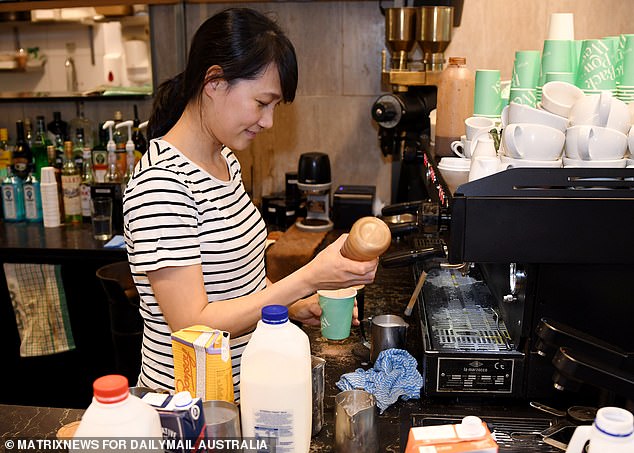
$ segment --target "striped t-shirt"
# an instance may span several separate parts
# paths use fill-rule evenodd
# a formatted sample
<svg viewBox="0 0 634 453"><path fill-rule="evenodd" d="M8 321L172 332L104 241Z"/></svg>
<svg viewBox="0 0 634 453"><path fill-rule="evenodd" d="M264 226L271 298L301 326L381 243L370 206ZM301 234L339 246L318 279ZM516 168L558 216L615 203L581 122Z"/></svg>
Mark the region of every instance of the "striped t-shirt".
<svg viewBox="0 0 634 453"><path fill-rule="evenodd" d="M222 152L230 173L230 181L219 181L190 160L165 140L152 140L147 152L138 163L125 191L124 202L124 233L130 267L140 296L140 312L144 320L144 329L142 349L142 365L138 385L174 390L174 372L170 329L155 298L146 272L169 266L187 266L201 263L208 301L232 299L262 290L266 285L264 252L265 248L266 228L259 212L251 201L242 184L240 165L234 153L225 147ZM242 352L251 336L251 332L230 340L235 398L239 401L239 369Z"/></svg>

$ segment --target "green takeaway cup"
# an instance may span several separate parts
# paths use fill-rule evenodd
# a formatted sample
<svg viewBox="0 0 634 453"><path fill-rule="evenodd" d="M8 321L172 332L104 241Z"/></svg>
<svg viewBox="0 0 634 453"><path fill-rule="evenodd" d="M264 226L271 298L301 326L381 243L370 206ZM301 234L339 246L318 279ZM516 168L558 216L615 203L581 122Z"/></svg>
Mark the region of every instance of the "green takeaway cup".
<svg viewBox="0 0 634 453"><path fill-rule="evenodd" d="M576 78L574 73L570 72L549 72L545 74L544 84L553 81L561 81L569 83L573 85L575 84L575 80Z"/></svg>
<svg viewBox="0 0 634 453"><path fill-rule="evenodd" d="M532 107L536 107L538 101L537 96L536 89L524 88L511 88L509 98L509 103L512 102L518 104L526 105Z"/></svg>
<svg viewBox="0 0 634 453"><path fill-rule="evenodd" d="M541 53L537 50L521 50L515 52L515 57L511 81L511 88L535 88L538 81L540 70L540 61Z"/></svg>
<svg viewBox="0 0 634 453"><path fill-rule="evenodd" d="M541 65L541 72L542 76L549 72L572 72L573 68L572 58L573 59L574 48L573 41L569 40L544 40Z"/></svg>
<svg viewBox="0 0 634 453"><path fill-rule="evenodd" d="M622 53L622 59L621 63L622 67L620 85L630 87L634 86L634 34L625 34L621 36L621 40L620 49Z"/></svg>
<svg viewBox="0 0 634 453"><path fill-rule="evenodd" d="M499 116L502 110L501 89L500 70L477 69L475 77L474 102L474 115L479 116Z"/></svg>
<svg viewBox="0 0 634 453"><path fill-rule="evenodd" d="M318 290L319 304L322 310L321 318L321 332L323 337L332 340L341 340L347 338L350 334L351 325L356 291L354 288L347 288L336 290Z"/></svg>
<svg viewBox="0 0 634 453"><path fill-rule="evenodd" d="M583 41L576 81L576 85L583 90L587 92L592 92L598 90L614 90L616 87L616 73L613 61L615 54L613 42L609 40L597 39L589 39Z"/></svg>

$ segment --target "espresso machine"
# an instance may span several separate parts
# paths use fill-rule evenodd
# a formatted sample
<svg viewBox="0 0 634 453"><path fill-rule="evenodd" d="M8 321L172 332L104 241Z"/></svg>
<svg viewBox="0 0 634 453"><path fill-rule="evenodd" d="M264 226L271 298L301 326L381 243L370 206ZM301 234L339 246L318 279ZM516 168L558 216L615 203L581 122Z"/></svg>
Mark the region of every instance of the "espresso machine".
<svg viewBox="0 0 634 453"><path fill-rule="evenodd" d="M425 178L430 197L439 204L443 196L444 215L438 217L438 226L445 225L444 234L415 238L419 255L438 253L439 239L446 253L446 263L421 259L414 263L414 278L418 279L424 271L427 276L418 300L423 347L419 353L425 381L424 392L429 396L507 398L546 402L553 406L581 404L593 406L616 405L634 409L634 289L631 276L634 271L634 236L630 231L634 221L634 169L565 168L559 169L515 168L462 185L454 195L449 195L432 160L426 160L429 164L427 175L434 174L434 181Z"/></svg>
<svg viewBox="0 0 634 453"><path fill-rule="evenodd" d="M423 151L429 147L430 137L429 113L436 108L437 87L444 64L444 52L451 39L452 27L457 24L453 6L407 6L382 9L385 19L385 29L386 43L391 55L389 68L387 61L387 51L383 49L381 67L383 89L390 92L380 96L374 103L371 109L372 117L379 127L378 134L382 153L392 158L392 203L396 203L427 198L426 190L421 176L423 167ZM410 59L417 44L423 55L419 62ZM460 6L461 11L462 1L456 1Z"/></svg>

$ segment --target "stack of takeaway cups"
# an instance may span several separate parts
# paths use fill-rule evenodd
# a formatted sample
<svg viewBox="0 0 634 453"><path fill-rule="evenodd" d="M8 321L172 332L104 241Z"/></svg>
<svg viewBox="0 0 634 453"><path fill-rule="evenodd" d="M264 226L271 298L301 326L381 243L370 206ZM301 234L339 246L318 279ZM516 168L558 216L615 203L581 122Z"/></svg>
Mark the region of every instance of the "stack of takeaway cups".
<svg viewBox="0 0 634 453"><path fill-rule="evenodd" d="M563 159L564 167L577 167L624 168L630 163L627 158L628 140L630 149L634 146L634 138L631 130L633 112L627 104L613 95L611 90L604 90L597 93L584 95L574 103L569 114L569 126L566 133L565 155Z"/></svg>
<svg viewBox="0 0 634 453"><path fill-rule="evenodd" d="M42 202L43 222L45 227L59 227L61 224L61 218L58 191L58 187L55 176L55 171L54 167L43 167L41 170L41 176L40 189Z"/></svg>
<svg viewBox="0 0 634 453"><path fill-rule="evenodd" d="M537 99L536 96L536 87L539 79L540 71L540 52L536 50L520 50L515 52L515 57L512 74L509 97L509 104L511 102L535 107Z"/></svg>
<svg viewBox="0 0 634 453"><path fill-rule="evenodd" d="M634 103L634 34L625 34L620 36L620 42L617 54L617 60L620 63L618 67L620 68L617 89L617 98L624 102L629 104ZM634 152L631 148L630 152Z"/></svg>
<svg viewBox="0 0 634 453"><path fill-rule="evenodd" d="M575 41L574 28L574 15L571 13L553 13L550 17L548 27L547 37L543 45L540 73L538 81L536 85L536 94L537 102L541 101L541 94L543 85L548 82L553 80L564 81L572 83L576 73L578 57L578 47Z"/></svg>
<svg viewBox="0 0 634 453"><path fill-rule="evenodd" d="M500 70L496 69L477 69L475 76L474 101L474 116L499 119L503 106L501 94L501 85Z"/></svg>

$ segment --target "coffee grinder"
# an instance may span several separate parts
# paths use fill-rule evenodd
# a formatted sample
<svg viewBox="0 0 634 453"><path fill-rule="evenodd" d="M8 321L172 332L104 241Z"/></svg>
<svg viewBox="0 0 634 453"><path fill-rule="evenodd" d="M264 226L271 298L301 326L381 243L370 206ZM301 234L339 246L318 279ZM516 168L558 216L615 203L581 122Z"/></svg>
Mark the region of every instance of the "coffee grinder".
<svg viewBox="0 0 634 453"><path fill-rule="evenodd" d="M330 231L333 227L333 223L330 218L330 190L332 185L330 164L328 155L323 153L315 152L301 154L299 161L297 187L306 195L306 217L298 219L295 225L300 229L305 231L322 232Z"/></svg>
<svg viewBox="0 0 634 453"><path fill-rule="evenodd" d="M379 126L380 147L385 156L392 156L392 203L427 199L427 192L424 182L424 150L429 147L430 135L429 113L436 108L437 87L444 65L444 52L451 40L452 27L460 21L454 17L454 6L406 6L381 9L385 16L386 42L391 54L391 67L387 69L387 50L382 50L382 86L392 92L380 96L374 103L371 110L372 116ZM409 59L410 53L417 42L423 54L421 64L417 65Z"/></svg>

